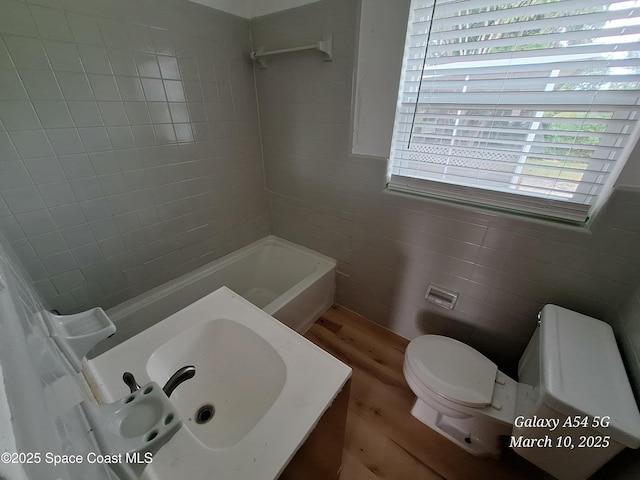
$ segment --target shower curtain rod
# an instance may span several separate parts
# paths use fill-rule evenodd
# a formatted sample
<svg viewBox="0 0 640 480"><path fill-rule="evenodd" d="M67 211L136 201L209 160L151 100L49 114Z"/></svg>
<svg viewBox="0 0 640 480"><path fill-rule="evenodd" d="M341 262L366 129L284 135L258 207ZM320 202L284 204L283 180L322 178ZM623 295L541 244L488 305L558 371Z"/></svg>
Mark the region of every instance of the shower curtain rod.
<svg viewBox="0 0 640 480"><path fill-rule="evenodd" d="M266 64L263 58L268 56L307 50L317 50L323 53L323 61L332 61L333 34L325 35L318 41L314 44L265 52L262 46L255 51L250 52L250 58L259 65L259 68L266 68Z"/></svg>

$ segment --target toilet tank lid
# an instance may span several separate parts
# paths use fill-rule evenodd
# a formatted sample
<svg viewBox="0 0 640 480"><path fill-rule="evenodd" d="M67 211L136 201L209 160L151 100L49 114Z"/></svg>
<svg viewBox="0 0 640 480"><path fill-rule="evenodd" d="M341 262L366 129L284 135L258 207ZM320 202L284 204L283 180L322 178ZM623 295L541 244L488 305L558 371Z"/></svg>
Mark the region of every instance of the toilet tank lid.
<svg viewBox="0 0 640 480"><path fill-rule="evenodd" d="M610 417L609 427L599 426L596 430L631 448L640 448L640 416L615 339L612 328L604 322L555 305L546 305L541 312L540 338L541 370L541 394L545 403L566 415L588 416L591 424L595 417Z"/></svg>

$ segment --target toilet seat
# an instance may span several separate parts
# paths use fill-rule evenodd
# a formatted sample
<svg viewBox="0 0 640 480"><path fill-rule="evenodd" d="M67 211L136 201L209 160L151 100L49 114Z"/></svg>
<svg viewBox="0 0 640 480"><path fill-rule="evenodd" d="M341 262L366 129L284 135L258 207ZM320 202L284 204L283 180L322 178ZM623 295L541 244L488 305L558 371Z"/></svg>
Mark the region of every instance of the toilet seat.
<svg viewBox="0 0 640 480"><path fill-rule="evenodd" d="M453 402L470 407L479 408L485 407L491 404L495 381L498 370L496 364L470 346L451 338L438 335L425 335L416 338L409 343L405 353L406 365L422 384L435 393Z"/></svg>

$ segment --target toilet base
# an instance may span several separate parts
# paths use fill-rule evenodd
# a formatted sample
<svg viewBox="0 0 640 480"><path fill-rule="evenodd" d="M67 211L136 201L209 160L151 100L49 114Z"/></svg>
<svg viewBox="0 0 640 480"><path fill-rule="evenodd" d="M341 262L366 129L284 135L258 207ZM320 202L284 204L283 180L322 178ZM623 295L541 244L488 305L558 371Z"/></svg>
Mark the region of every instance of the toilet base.
<svg viewBox="0 0 640 480"><path fill-rule="evenodd" d="M477 416L465 415L460 412L456 412L456 416L448 416L417 397L411 411L412 415L469 453L475 456L480 456L498 458L501 452L501 436L511 435L511 425L502 425L495 422L491 422Z"/></svg>

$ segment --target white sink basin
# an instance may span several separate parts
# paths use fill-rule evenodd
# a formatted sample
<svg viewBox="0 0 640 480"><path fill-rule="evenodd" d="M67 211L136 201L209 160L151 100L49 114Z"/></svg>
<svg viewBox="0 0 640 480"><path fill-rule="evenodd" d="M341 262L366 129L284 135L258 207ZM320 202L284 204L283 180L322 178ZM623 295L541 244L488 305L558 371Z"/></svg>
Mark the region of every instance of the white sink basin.
<svg viewBox="0 0 640 480"><path fill-rule="evenodd" d="M161 386L179 368L188 365L196 366L195 376L178 386L170 397L183 421L182 427L159 451L145 470L142 478L157 480L188 478L192 480L217 478L251 480L276 479L346 382L351 372L350 368L228 289L223 287L83 365L83 371L99 403L108 403L127 395L128 389L122 380L122 372L131 371L140 385L154 380Z"/></svg>
<svg viewBox="0 0 640 480"><path fill-rule="evenodd" d="M180 385L170 397L187 428L202 444L212 448L226 448L234 445L250 431L272 405L282 390L287 376L287 370L283 359L272 346L252 330L237 322L226 319L214 319L195 325L158 348L151 356L147 364L147 372L151 378L167 379L182 366L193 364L196 368L196 376ZM210 421L198 423L196 413L203 405L212 405L214 409Z"/></svg>

